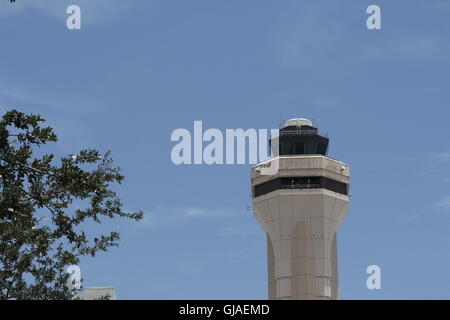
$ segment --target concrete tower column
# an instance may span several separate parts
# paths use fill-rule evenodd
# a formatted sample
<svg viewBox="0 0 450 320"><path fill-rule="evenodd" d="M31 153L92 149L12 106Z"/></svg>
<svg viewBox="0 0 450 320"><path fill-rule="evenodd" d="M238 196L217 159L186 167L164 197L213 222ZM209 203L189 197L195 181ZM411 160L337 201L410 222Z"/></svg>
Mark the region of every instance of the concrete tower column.
<svg viewBox="0 0 450 320"><path fill-rule="evenodd" d="M315 127L306 119L295 119L296 126L291 119L280 131L279 141L280 155L252 168L252 184L254 215L267 235L269 299L338 299L337 247L336 240L336 231L347 214L349 198L349 166L326 156L328 138L320 135ZM278 171L270 175L262 175L261 166L272 165L273 161L277 162Z"/></svg>

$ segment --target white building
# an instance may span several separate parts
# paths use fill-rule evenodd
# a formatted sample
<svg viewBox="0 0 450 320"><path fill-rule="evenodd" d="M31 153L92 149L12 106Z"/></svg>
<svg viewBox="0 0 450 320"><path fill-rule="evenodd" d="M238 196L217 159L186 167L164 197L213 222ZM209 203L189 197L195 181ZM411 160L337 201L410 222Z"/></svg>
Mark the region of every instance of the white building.
<svg viewBox="0 0 450 320"><path fill-rule="evenodd" d="M102 299L111 300L116 300L116 295L115 288L113 287L87 287L83 289L83 290L79 295L78 297L82 300L98 300Z"/></svg>

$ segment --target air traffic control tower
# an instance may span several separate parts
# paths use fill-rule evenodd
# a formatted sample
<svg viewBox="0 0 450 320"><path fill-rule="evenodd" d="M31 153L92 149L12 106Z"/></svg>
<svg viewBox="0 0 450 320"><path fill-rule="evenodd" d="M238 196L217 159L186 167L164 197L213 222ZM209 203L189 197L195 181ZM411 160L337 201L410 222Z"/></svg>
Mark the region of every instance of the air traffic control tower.
<svg viewBox="0 0 450 320"><path fill-rule="evenodd" d="M299 118L286 121L279 131L279 136L270 139L273 157L253 167L251 173L252 191L254 214L267 235L269 299L338 299L338 278L336 232L339 226L347 214L349 199L349 165L327 156L329 140L327 136L320 133L310 120Z"/></svg>

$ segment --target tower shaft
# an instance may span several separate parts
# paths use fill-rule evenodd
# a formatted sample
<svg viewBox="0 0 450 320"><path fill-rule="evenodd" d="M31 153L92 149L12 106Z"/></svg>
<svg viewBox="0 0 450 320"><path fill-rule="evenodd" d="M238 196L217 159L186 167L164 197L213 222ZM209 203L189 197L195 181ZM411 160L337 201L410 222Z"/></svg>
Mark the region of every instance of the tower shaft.
<svg viewBox="0 0 450 320"><path fill-rule="evenodd" d="M276 157L267 162L252 168L252 187L254 215L267 235L269 299L338 299L338 277L336 231L347 214L349 198L349 166L341 162L320 154L290 154ZM266 176L260 168L276 165L277 170Z"/></svg>

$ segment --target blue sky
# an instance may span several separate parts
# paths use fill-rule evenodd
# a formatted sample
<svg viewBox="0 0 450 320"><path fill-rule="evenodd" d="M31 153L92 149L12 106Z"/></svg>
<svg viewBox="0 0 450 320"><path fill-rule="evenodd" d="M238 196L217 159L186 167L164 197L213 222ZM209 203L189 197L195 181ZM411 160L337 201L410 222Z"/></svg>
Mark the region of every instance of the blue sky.
<svg viewBox="0 0 450 320"><path fill-rule="evenodd" d="M13 5L5 0L0 2L0 107L2 112L12 108L41 114L54 126L61 141L48 151L70 153L89 146L109 150L128 178L119 190L127 209L146 211L146 218L141 224L120 220L106 223L99 228L119 230L122 236L121 246L94 259L84 259L81 266L85 286L115 286L120 299L263 299L267 297L265 235L247 207L251 205L249 165L199 166L174 166L170 158L172 131L177 128L192 129L194 120L202 120L205 128L275 128L283 120L295 117L313 118L331 140L329 155L351 165L351 198L349 214L338 232L340 291L342 299L383 299L450 298L450 146L449 142L450 2L445 0L387 1L321 0L249 1L189 0L70 0L19 0ZM80 5L82 12L82 30L70 31L65 27L65 9L70 4ZM366 9L371 4L381 5L383 30L369 31L366 27ZM382 268L382 290L366 289L366 267L374 263Z"/></svg>

